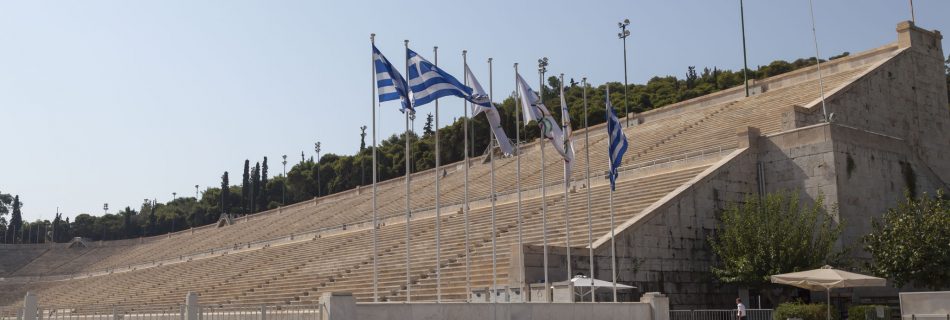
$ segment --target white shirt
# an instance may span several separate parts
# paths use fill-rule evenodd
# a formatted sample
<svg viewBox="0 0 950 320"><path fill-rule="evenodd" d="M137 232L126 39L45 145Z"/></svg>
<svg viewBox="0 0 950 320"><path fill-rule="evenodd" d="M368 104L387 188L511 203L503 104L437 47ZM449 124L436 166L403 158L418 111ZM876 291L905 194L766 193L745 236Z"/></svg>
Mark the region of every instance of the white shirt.
<svg viewBox="0 0 950 320"><path fill-rule="evenodd" d="M737 306L737 315L740 317L745 317L746 315L746 308L742 303L738 303Z"/></svg>

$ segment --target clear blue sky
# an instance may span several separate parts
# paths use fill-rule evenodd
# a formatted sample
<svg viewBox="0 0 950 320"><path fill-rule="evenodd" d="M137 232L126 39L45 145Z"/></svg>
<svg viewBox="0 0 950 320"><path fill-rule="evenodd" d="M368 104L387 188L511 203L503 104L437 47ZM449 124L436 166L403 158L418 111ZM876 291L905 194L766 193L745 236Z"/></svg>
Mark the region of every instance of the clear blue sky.
<svg viewBox="0 0 950 320"><path fill-rule="evenodd" d="M432 46L440 47L440 66L461 78L461 50L468 49L470 65L483 84L488 85L487 57L494 57L496 101L513 90L513 62L520 62L527 74L536 74L536 60L542 56L550 57L550 71L578 79L586 75L594 84L623 80L621 43L617 38L617 21L630 18L632 35L628 40L630 82L642 83L654 75L682 75L690 65L738 69L742 64L737 1L684 0L680 1L285 1L114 1L0 1L0 191L22 195L25 219L52 218L57 206L70 217L82 212L102 214L102 203L110 203L110 213L128 205L137 208L145 197L169 201L173 193L193 197L195 185L216 186L223 171L230 170L233 182L239 183L243 160L269 157L272 176L281 171L280 156L284 154L295 164L304 150L310 158L315 140L323 143L323 152L349 154L358 150L359 127L370 122L371 94L369 33L376 32L378 47L397 65L401 65L403 40L409 38L411 47L432 61ZM907 0L816 0L816 16L822 56L870 49L896 40L895 24L910 17ZM753 66L813 55L807 0L746 0L749 64ZM950 0L917 0L917 24L928 29L950 30ZM381 112L380 137L399 131L403 123L396 103L385 103ZM441 105L442 125L462 114L460 100L446 97ZM432 104L421 108L423 113L432 112Z"/></svg>

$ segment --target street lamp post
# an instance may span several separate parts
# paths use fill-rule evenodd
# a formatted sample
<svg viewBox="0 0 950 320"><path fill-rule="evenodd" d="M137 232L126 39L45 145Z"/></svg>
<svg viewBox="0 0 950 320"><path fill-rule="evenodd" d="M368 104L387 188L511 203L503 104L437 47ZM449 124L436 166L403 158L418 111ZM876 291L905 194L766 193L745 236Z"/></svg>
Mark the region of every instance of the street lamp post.
<svg viewBox="0 0 950 320"><path fill-rule="evenodd" d="M287 155L282 155L283 161L282 160L283 167L283 175L284 179L282 185L282 200L281 205L285 205L285 193L287 180L286 175L286 174Z"/></svg>
<svg viewBox="0 0 950 320"><path fill-rule="evenodd" d="M317 157L315 167L317 174L317 180L318 192L317 197L321 196L322 192L321 188L320 169L320 158L321 144L320 142L316 142L314 146L315 146L315 151L317 155Z"/></svg>
<svg viewBox="0 0 950 320"><path fill-rule="evenodd" d="M627 93L628 89L627 54L626 43L626 38L630 35L630 31L626 29L630 22L629 19L624 19L624 22L618 22L618 26L621 30L618 36L623 42L624 68L624 114L626 125L629 128L629 120L628 97Z"/></svg>

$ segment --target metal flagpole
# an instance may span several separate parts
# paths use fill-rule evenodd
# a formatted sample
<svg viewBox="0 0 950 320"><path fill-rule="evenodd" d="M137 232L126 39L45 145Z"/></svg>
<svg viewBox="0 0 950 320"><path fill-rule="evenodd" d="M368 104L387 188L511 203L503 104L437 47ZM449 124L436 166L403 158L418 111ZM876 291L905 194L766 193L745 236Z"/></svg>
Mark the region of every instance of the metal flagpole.
<svg viewBox="0 0 950 320"><path fill-rule="evenodd" d="M591 302L595 302L593 287L594 276L595 274L592 229L591 200L590 167L590 156L589 133L587 96L587 77L582 78L584 107L585 144L586 162L587 210L588 235L589 247L589 261L590 269L589 276L591 283Z"/></svg>
<svg viewBox="0 0 950 320"><path fill-rule="evenodd" d="M616 260L615 237L614 223L613 202L614 187L611 185L609 192L609 197L608 204L610 221L611 243L611 266L613 294L613 302L617 302L617 285ZM612 167L610 148L608 144L607 156L608 164L608 168ZM607 123L610 121L610 110L606 110L605 115ZM609 103L606 107L610 107ZM608 131L608 139L610 133ZM609 93L609 87L607 92ZM609 99L609 95L608 97L605 99Z"/></svg>
<svg viewBox="0 0 950 320"><path fill-rule="evenodd" d="M378 303L378 236L377 213L377 149L376 116L376 85L375 52L372 59L373 82L372 88L373 93L372 102L372 142L373 146L372 155L372 172L373 176L372 181L372 191L373 235L373 301ZM371 42L374 46L375 33L371 33Z"/></svg>
<svg viewBox="0 0 950 320"><path fill-rule="evenodd" d="M496 230L496 216L495 207L496 203L495 192L495 166L494 159L495 157L494 144L497 139L494 135L494 130L490 134L493 139L490 139L489 153L490 167L491 212L492 247L492 288L490 292L492 295L492 302L497 302L497 295L494 291L497 290L497 260L496 255L497 251ZM489 104L493 103L493 81L492 58L488 58L489 74Z"/></svg>
<svg viewBox="0 0 950 320"><path fill-rule="evenodd" d="M564 161L564 208L565 230L565 239L567 270L567 277L569 281L573 277L571 264L570 229L569 200L570 169L568 161ZM567 135L567 124L570 119L562 119L562 129L565 139L562 143L564 143L566 148L567 139L570 139ZM560 93L563 99L564 77L563 72L560 75ZM569 112L562 111L562 115L569 114ZM569 109L566 104L561 107Z"/></svg>
<svg viewBox="0 0 950 320"><path fill-rule="evenodd" d="M818 74L819 84L819 89L821 100L822 106L822 110L825 122L830 122L828 116L827 110L825 104L825 97L823 89L823 82L821 69L820 56L815 25L814 13L813 6L813 0L809 0L809 4L811 20L813 34L813 38L816 54L816 65Z"/></svg>
<svg viewBox="0 0 950 320"><path fill-rule="evenodd" d="M541 177L540 181L541 203L542 231L543 257L543 261L542 261L544 273L544 296L545 302L550 302L549 285L548 254L546 228L545 177L545 160L544 143L545 135L542 130L539 141L541 153ZM544 87L543 82L543 77L546 70L547 63L546 59L539 59L539 103L543 103L543 91Z"/></svg>
<svg viewBox="0 0 950 320"><path fill-rule="evenodd" d="M518 248L519 252L523 250L523 235L522 206L521 170L521 150L520 145L521 141L520 132L521 123L520 112L520 99L515 98L515 114L516 124L515 128L516 134L516 146L515 150L516 156L516 177L517 199L517 210ZM516 95L520 94L517 89L518 85L518 63L514 63L516 91L515 89ZM519 285L522 293L526 292L524 289L525 282L523 278ZM526 298L521 301L525 302Z"/></svg>
<svg viewBox="0 0 950 320"><path fill-rule="evenodd" d="M741 29L742 35L743 53L743 57L744 67L743 72L745 91L745 96L749 98L749 87L747 73L748 68L747 63L747 59L746 40L744 24L744 9L743 0L740 0L740 11Z"/></svg>
<svg viewBox="0 0 950 320"><path fill-rule="evenodd" d="M909 0L910 7L912 20L911 21L915 23L916 23L914 8L913 4L913 0Z"/></svg>
<svg viewBox="0 0 950 320"><path fill-rule="evenodd" d="M435 200L436 220L435 224L436 230L436 234L435 238L436 244L436 254L435 258L436 262L436 294L437 302L441 302L441 271L440 252L441 246L440 242L441 232L441 222L440 191L440 157L439 134L439 103L437 99L435 102L435 128L434 132L435 152L435 182L436 196ZM438 48L436 45L433 49L434 55L434 64L438 67Z"/></svg>
<svg viewBox="0 0 950 320"><path fill-rule="evenodd" d="M410 189L410 185L411 181L410 176L411 169L410 162L410 115L415 111L411 108L405 112L406 133L405 131L405 155L404 155L406 170L405 174L406 196L406 224L405 228L406 232L406 302L411 302L411 228L410 224L411 216ZM409 40L404 40L406 51L406 76L408 77L409 73L408 46Z"/></svg>
<svg viewBox="0 0 950 320"><path fill-rule="evenodd" d="M468 102L463 100L464 118L463 129L464 146L464 181L463 204L464 228L465 237L466 279L466 294L471 294L471 261L469 225L469 190L468 186L469 174L469 159L468 132L469 128L468 119ZM463 62L463 66L467 65L467 50L462 50ZM467 72L465 75L464 85L468 85L467 80Z"/></svg>

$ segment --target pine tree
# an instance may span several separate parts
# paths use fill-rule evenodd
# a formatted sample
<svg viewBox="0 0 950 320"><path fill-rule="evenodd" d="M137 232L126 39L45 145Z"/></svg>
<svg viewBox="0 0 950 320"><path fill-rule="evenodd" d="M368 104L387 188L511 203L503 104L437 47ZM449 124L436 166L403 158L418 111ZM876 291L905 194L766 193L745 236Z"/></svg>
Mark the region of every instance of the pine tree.
<svg viewBox="0 0 950 320"><path fill-rule="evenodd" d="M267 197L268 193L267 191L268 175L268 171L267 158L265 155L261 168L261 174L260 191L259 202L258 200L259 205L262 209L261 210L267 209L268 201Z"/></svg>
<svg viewBox="0 0 950 320"><path fill-rule="evenodd" d="M250 190L249 159L245 159L244 170L242 183L241 200L241 206L242 214L247 214L247 210L249 207L250 200L249 196Z"/></svg>
<svg viewBox="0 0 950 320"><path fill-rule="evenodd" d="M426 121L423 128L423 132L424 136L431 136L434 134L433 127L433 116L430 112L427 116Z"/></svg>
<svg viewBox="0 0 950 320"><path fill-rule="evenodd" d="M221 198L219 207L222 214L228 213L228 198L230 197L229 180L227 171L225 171L222 176L221 187Z"/></svg>
<svg viewBox="0 0 950 320"><path fill-rule="evenodd" d="M366 132L367 126L364 125L360 127L361 131L360 137L361 135L360 152L362 152L366 147L365 139L366 135Z"/></svg>

